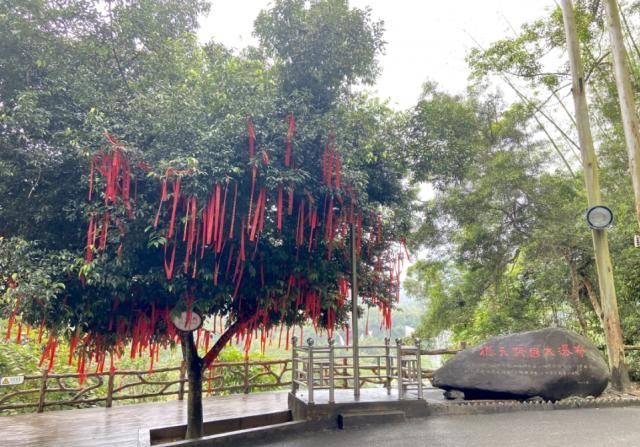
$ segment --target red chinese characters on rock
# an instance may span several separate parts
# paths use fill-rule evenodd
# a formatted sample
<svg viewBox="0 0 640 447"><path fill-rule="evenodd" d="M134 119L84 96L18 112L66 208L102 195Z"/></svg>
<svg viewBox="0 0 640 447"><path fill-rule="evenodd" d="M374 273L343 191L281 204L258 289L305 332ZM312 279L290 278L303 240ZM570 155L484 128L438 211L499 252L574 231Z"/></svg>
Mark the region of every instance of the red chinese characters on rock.
<svg viewBox="0 0 640 447"><path fill-rule="evenodd" d="M561 344L558 348L557 352L558 352L559 355L564 357L568 357L572 355L572 353L570 349L568 344Z"/></svg>
<svg viewBox="0 0 640 447"><path fill-rule="evenodd" d="M480 352L480 356L487 357L493 357L496 355L493 349L490 345L483 345L481 348Z"/></svg>
<svg viewBox="0 0 640 447"><path fill-rule="evenodd" d="M508 357L534 359L544 359L556 357L568 358L574 356L580 358L585 358L585 349L580 345L576 345L572 346L567 343L556 346L534 346L530 347L522 346L514 346L509 349L504 346L500 345L496 347L486 344L480 347L479 355L482 357Z"/></svg>

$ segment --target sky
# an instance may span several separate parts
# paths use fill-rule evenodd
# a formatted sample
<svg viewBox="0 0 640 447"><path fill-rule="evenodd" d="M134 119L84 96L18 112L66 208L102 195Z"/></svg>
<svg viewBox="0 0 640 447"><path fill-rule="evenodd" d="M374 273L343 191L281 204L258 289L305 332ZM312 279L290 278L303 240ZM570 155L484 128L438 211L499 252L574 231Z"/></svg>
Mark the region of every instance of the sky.
<svg viewBox="0 0 640 447"><path fill-rule="evenodd" d="M476 46L475 40L484 46L502 38L511 36L522 24L546 16L555 6L555 0L350 0L351 6L362 8L369 6L374 19L382 19L385 23L386 50L380 61L383 72L372 91L382 98L390 100L390 104L399 109L409 108L416 103L423 83L428 80L437 82L441 89L454 93L462 93L466 87L469 73L464 59L468 51ZM256 41L252 34L253 22L259 11L269 7L270 0L212 0L212 7L210 15L201 21L200 39L206 41L213 38L231 48L240 49L248 45L255 45Z"/></svg>

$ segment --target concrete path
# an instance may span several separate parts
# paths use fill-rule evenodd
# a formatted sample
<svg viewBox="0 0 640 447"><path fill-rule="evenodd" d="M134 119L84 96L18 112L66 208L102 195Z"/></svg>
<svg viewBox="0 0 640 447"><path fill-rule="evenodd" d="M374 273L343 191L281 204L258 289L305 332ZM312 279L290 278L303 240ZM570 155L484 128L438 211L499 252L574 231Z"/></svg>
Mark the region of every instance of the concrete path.
<svg viewBox="0 0 640 447"><path fill-rule="evenodd" d="M258 444L262 446L297 447L326 447L330 446L351 447L408 447L592 447L640 447L640 407L621 408L535 411L485 415L461 416L445 416L411 420L406 423L317 432L292 437L285 442Z"/></svg>
<svg viewBox="0 0 640 447"><path fill-rule="evenodd" d="M95 408L45 412L40 414L28 414L13 416L0 417L0 447L137 447L140 430L170 425L186 424L186 400L152 403L137 404L107 408ZM244 394L207 398L203 399L204 420L215 420L283 410L287 410L287 392L277 392Z"/></svg>
<svg viewBox="0 0 640 447"><path fill-rule="evenodd" d="M536 411L468 416L442 416L410 420L406 423L390 424L340 430L316 431L298 435L276 443L263 444L264 446L341 447L391 447L396 446L463 447L640 447L640 407ZM186 402L173 401L122 406L109 409L99 408L47 412L40 414L0 417L0 447L133 447L138 445L138 432L149 428L184 423L186 418ZM287 391L236 395L204 399L205 421L283 410L287 409ZM440 399L442 395L434 392L429 398Z"/></svg>

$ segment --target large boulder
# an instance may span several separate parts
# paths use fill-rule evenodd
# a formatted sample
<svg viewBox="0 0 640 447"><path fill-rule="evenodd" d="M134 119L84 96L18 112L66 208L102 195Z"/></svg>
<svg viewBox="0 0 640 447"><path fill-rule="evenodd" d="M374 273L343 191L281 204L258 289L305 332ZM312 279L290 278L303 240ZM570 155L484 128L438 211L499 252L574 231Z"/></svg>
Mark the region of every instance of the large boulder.
<svg viewBox="0 0 640 447"><path fill-rule="evenodd" d="M506 398L526 398L539 396L547 400L558 400L571 396L598 396L603 392L609 382L609 368L598 349L586 338L565 329L550 328L491 338L476 346L463 350L434 373L433 385L446 390L459 390L465 393L466 398L477 399Z"/></svg>

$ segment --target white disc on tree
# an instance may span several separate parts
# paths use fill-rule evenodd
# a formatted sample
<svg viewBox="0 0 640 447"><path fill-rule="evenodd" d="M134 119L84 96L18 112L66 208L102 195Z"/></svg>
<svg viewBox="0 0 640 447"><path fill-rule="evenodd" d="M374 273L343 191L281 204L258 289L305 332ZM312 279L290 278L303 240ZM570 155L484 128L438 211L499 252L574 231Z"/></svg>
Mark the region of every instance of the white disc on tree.
<svg viewBox="0 0 640 447"><path fill-rule="evenodd" d="M201 316L197 313L192 311L188 312L185 311L179 314L175 314L170 317L175 326L180 330L186 332L197 330L202 324L202 320Z"/></svg>

